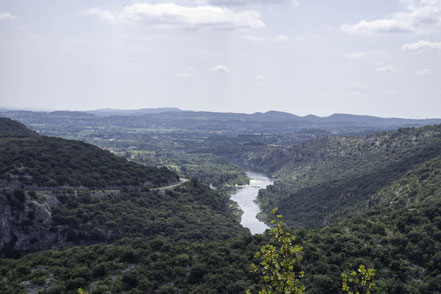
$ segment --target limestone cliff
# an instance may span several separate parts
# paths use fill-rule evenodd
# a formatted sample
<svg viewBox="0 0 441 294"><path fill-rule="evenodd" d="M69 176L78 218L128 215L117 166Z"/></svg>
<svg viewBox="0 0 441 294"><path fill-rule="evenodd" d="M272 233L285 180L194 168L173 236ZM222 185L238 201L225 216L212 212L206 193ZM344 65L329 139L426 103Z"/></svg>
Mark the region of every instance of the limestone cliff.
<svg viewBox="0 0 441 294"><path fill-rule="evenodd" d="M49 193L39 192L26 193L21 190L15 190L14 192L4 191L0 193L0 255L13 255L20 252L20 253L54 248L64 242L65 238L61 232L62 227L52 227L52 210L58 203L57 198Z"/></svg>

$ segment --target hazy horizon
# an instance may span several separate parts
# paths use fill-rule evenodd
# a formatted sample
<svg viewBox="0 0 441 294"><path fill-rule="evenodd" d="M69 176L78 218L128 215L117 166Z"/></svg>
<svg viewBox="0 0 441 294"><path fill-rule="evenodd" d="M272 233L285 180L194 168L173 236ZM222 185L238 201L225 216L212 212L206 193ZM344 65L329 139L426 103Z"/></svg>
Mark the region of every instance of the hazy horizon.
<svg viewBox="0 0 441 294"><path fill-rule="evenodd" d="M176 107L171 106L161 107L152 107L154 108L147 107L135 108L137 109L129 108L126 109L122 108L110 108L106 107L94 109L44 109L28 107L14 107L4 106L0 105L0 110L5 109L13 111L23 111L46 112L67 111L76 112L74 111L83 112L88 112L105 110L124 111L134 111L148 109L156 109L175 108L181 111L202 112L223 113L246 114L265 113L273 111L278 112L282 112L287 113L301 117L309 116L310 115L322 118L328 117L334 115L342 114L346 115L367 116L382 118L414 119L416 120L423 119L441 119L441 117L405 117L383 116L372 114L349 113L339 112L332 113L328 115L317 115L313 113L309 113L304 115L301 115L287 111L280 110L274 109L270 109L263 111L251 112L229 111L214 111L208 110L188 109L184 109Z"/></svg>
<svg viewBox="0 0 441 294"><path fill-rule="evenodd" d="M250 113L273 110L287 112L302 116L309 115L328 116L334 113L344 113L385 117L420 118L441 117L441 0L345 0L339 1L299 0L113 0L46 1L0 1L0 104L9 107L72 110L87 110L104 108L127 109L170 107L200 111Z"/></svg>

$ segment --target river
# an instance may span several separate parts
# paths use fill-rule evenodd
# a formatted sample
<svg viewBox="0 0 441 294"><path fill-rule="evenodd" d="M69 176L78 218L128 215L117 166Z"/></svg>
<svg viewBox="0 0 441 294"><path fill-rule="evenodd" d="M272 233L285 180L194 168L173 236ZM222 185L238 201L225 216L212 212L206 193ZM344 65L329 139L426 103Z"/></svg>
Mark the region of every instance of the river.
<svg viewBox="0 0 441 294"><path fill-rule="evenodd" d="M252 234L258 234L262 233L269 228L266 224L258 220L256 216L260 211L259 207L254 201L257 197L259 190L265 188L269 185L273 185L273 181L263 174L247 171L247 175L250 179L250 184L243 188L239 188L237 192L231 196L232 200L238 203L243 212L241 223L243 227L249 228Z"/></svg>

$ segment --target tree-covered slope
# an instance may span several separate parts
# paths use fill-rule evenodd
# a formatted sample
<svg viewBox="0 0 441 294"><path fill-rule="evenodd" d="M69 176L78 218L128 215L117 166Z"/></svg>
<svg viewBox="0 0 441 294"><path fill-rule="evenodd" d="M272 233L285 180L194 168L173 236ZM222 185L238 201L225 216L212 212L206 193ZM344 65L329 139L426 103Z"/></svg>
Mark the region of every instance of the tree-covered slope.
<svg viewBox="0 0 441 294"><path fill-rule="evenodd" d="M376 193L372 198L373 203L383 206L408 206L414 203L419 203L427 199L441 199L441 156L438 156L422 163L407 172L406 175L393 182Z"/></svg>
<svg viewBox="0 0 441 294"><path fill-rule="evenodd" d="M41 290L45 293L74 293L80 286L93 293L175 293L243 293L245 289L257 289L258 277L248 271L254 255L261 245L269 242L268 236L257 235L236 238L219 242L171 242L165 239L144 240L140 239L116 243L112 245L94 245L42 252L27 255L18 260L0 260L0 273L6 282L0 286L0 293L25 293L32 289ZM353 217L342 223L322 228L296 230L291 232L297 236L296 243L303 246L303 258L299 269L306 273L302 281L308 294L341 293L341 273L357 268L361 263L377 270L375 278L378 293L398 294L415 293L437 293L441 291L441 200L425 200L408 208L378 208L366 213Z"/></svg>
<svg viewBox="0 0 441 294"><path fill-rule="evenodd" d="M27 252L81 244L108 243L127 237L149 239L161 236L169 239L194 241L207 240L223 240L244 234L249 234L249 231L243 228L233 215L229 207L227 196L220 194L195 180L178 186L175 190L139 192L97 191L26 191L20 190L0 192L0 254L11 257Z"/></svg>
<svg viewBox="0 0 441 294"><path fill-rule="evenodd" d="M2 185L6 186L16 181L29 186L50 187L64 186L96 188L127 186L133 185L149 187L159 186L178 181L178 175L165 168L148 167L125 160L95 146L83 142L43 136L17 138L13 137L6 137L0 138L0 180L4 180Z"/></svg>
<svg viewBox="0 0 441 294"><path fill-rule="evenodd" d="M29 137L38 135L34 132L30 130L23 124L19 122L13 120L9 118L1 117L0 118L0 137Z"/></svg>
<svg viewBox="0 0 441 294"><path fill-rule="evenodd" d="M136 237L148 239L160 236L175 240L221 240L248 233L237 221L230 208L228 197L213 190L195 180L167 189L168 184L174 184L180 180L175 173L165 168L148 167L125 160L95 146L81 142L37 135L32 137L0 137L0 254L4 256L14 256L27 252L73 245L113 242L126 237Z"/></svg>
<svg viewBox="0 0 441 294"><path fill-rule="evenodd" d="M376 205L390 205L391 200L396 204L414 202L433 191L426 191L424 196L410 196L398 191L398 186L404 186L416 193L417 184L409 177L419 178L420 174L434 174L429 179L432 186L439 186L441 183L436 175L440 172L436 163L441 159L441 125L416 129L412 128L371 135L363 138L345 137L327 137L315 139L300 146L278 150L264 154L257 154L249 161L264 168L270 166L277 179L275 185L260 193L259 200L266 214L275 206L280 207L281 214L285 215L287 222L291 225L302 227L310 227L330 223L361 210L371 208ZM277 162L276 169L269 165Z"/></svg>

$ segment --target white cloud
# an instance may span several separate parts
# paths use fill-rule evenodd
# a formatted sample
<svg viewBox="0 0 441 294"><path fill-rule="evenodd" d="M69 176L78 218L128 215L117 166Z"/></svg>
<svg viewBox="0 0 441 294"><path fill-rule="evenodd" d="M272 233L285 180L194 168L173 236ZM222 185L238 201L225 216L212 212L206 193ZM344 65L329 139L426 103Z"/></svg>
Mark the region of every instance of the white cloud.
<svg viewBox="0 0 441 294"><path fill-rule="evenodd" d="M288 37L285 35L280 35L275 38L277 42L285 42L289 41L289 37Z"/></svg>
<svg viewBox="0 0 441 294"><path fill-rule="evenodd" d="M423 68L425 69L421 69L416 72L416 75L421 76L426 76L431 74L432 72L433 71L429 68Z"/></svg>
<svg viewBox="0 0 441 294"><path fill-rule="evenodd" d="M252 41L262 41L266 40L266 38L261 36L249 35L247 35L243 37L245 40Z"/></svg>
<svg viewBox="0 0 441 294"><path fill-rule="evenodd" d="M341 26L340 28L344 31L350 33L388 33L409 32L413 29L405 22L400 22L390 19L384 19L382 20L370 21L370 22L363 20L356 24L349 25L347 24Z"/></svg>
<svg viewBox="0 0 441 294"><path fill-rule="evenodd" d="M229 68L227 66L223 65L217 65L213 67L209 70L212 72L217 72L226 73L230 72Z"/></svg>
<svg viewBox="0 0 441 294"><path fill-rule="evenodd" d="M393 66L389 65L385 66L384 66L376 68L376 71L379 72L387 72L394 73L398 72L398 69Z"/></svg>
<svg viewBox="0 0 441 294"><path fill-rule="evenodd" d="M260 17L260 13L255 11L246 11L238 12L225 8L206 5L194 7L181 6L173 3L160 3L156 4L140 3L136 3L131 5L125 6L121 11L111 11L94 8L88 9L85 13L88 15L95 15L106 21L113 23L121 22L132 23L144 23L161 27L203 28L207 28L225 30L231 30L243 28L260 28L266 26Z"/></svg>
<svg viewBox="0 0 441 294"><path fill-rule="evenodd" d="M441 0L411 0L405 2L407 6L405 11L395 13L387 18L370 21L363 20L355 24L346 24L339 27L344 31L350 33L397 33L420 32L425 32L430 31L437 27L441 27Z"/></svg>
<svg viewBox="0 0 441 294"><path fill-rule="evenodd" d="M254 5L275 4L291 3L295 5L299 5L299 1L297 0L203 0L202 3L209 3L214 5L227 6L237 6Z"/></svg>
<svg viewBox="0 0 441 294"><path fill-rule="evenodd" d="M365 52L352 52L354 53L349 53L345 55L346 58L351 59L361 59L367 56L367 53Z"/></svg>
<svg viewBox="0 0 441 294"><path fill-rule="evenodd" d="M0 12L0 21L5 20L11 20L17 18L14 15L8 12Z"/></svg>
<svg viewBox="0 0 441 294"><path fill-rule="evenodd" d="M441 42L434 42L422 40L419 41L414 43L408 43L403 45L402 48L403 50L412 51L417 51L425 48L437 50L441 50Z"/></svg>
<svg viewBox="0 0 441 294"><path fill-rule="evenodd" d="M267 78L266 77L262 75L258 75L256 78L257 81L263 82L267 80Z"/></svg>

